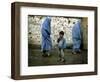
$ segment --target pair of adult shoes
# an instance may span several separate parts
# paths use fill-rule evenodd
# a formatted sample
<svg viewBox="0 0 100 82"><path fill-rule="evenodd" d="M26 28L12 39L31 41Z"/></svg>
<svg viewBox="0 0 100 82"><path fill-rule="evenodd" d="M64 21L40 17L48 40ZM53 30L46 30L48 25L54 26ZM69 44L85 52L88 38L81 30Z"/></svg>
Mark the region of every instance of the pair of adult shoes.
<svg viewBox="0 0 100 82"><path fill-rule="evenodd" d="M50 55L51 54L46 54L42 53L42 56L45 57L49 57Z"/></svg>
<svg viewBox="0 0 100 82"><path fill-rule="evenodd" d="M81 51L73 51L72 54L76 55L81 53Z"/></svg>

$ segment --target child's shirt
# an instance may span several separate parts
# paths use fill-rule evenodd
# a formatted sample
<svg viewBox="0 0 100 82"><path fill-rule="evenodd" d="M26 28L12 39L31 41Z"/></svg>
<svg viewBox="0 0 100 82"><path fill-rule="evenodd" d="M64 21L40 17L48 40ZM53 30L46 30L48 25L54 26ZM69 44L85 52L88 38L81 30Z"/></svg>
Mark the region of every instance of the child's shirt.
<svg viewBox="0 0 100 82"><path fill-rule="evenodd" d="M66 42L65 38L60 39L59 37L57 41L58 43L58 47L62 49L65 49L67 45Z"/></svg>

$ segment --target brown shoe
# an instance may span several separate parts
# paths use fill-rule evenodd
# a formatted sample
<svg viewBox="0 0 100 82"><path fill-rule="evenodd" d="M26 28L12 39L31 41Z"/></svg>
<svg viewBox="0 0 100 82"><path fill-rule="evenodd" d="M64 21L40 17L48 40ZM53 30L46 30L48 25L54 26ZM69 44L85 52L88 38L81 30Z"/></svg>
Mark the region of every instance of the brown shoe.
<svg viewBox="0 0 100 82"><path fill-rule="evenodd" d="M75 55L78 53L74 51L71 53Z"/></svg>

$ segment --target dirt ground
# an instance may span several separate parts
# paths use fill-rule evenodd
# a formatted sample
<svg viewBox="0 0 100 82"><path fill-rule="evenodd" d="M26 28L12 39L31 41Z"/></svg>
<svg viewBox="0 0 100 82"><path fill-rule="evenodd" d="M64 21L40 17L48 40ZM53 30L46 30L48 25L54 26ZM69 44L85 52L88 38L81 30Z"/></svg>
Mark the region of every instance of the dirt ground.
<svg viewBox="0 0 100 82"><path fill-rule="evenodd" d="M87 58L88 60L87 56L87 52L88 54L87 50L82 50L80 54L75 54L77 55L72 54L72 50L70 49L65 49L65 62L58 62L59 57L58 54L58 50L55 49L51 51L51 56L47 57L43 57L41 52L40 49L35 49L29 48L28 53L28 66L40 66L55 65L63 65L78 64L87 64L88 63L87 60L88 62Z"/></svg>

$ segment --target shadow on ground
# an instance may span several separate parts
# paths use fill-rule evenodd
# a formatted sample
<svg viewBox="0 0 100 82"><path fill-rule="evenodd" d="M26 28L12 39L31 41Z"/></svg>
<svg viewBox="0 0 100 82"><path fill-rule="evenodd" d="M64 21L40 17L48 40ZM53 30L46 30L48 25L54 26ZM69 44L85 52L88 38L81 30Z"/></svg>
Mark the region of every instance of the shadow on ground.
<svg viewBox="0 0 100 82"><path fill-rule="evenodd" d="M58 50L56 49L52 50L51 52L51 56L49 57L42 57L42 55L40 49L35 49L29 48L28 53L28 66L40 66L55 65L63 65L78 64L87 64L88 63L87 60L88 62L87 57L87 50L81 50L83 51L79 54L75 54L77 55L72 54L72 50L70 49L65 49L65 62L61 62L63 63L57 61L59 58L58 54Z"/></svg>

